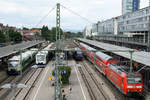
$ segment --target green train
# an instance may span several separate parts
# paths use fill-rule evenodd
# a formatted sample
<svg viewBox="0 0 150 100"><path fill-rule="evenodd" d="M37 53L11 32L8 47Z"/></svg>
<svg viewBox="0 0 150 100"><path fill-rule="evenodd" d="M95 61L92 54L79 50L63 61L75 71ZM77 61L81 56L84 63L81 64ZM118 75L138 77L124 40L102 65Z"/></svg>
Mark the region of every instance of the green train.
<svg viewBox="0 0 150 100"><path fill-rule="evenodd" d="M8 60L8 67L7 71L8 75L16 75L20 74L20 72L24 70L30 63L31 65L31 61L32 63L35 59L35 55L37 54L38 50L39 49L33 48L29 50L18 55L14 56Z"/></svg>

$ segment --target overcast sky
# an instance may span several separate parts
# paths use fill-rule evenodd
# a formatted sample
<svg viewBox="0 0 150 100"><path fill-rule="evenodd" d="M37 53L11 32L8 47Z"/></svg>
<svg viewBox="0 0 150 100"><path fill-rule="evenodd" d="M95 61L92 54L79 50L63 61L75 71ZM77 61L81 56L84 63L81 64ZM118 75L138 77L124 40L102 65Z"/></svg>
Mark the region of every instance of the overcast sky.
<svg viewBox="0 0 150 100"><path fill-rule="evenodd" d="M59 2L64 6L70 9L84 17L85 17L90 21L93 23L95 23L95 22L107 19L117 16L121 15L121 1L123 0L0 0L0 23L8 24L9 25L19 27L23 27L23 26L31 28L36 26L36 25L40 20L41 18L47 14L49 10L55 6L57 2ZM61 27L65 30L83 30L84 27L91 24L87 21L78 16L71 13L65 9L63 8L61 8ZM55 26L55 9L52 13L39 24L38 27L42 27L42 25L48 25L49 27L50 28ZM149 2L149 0L141 0L141 8L148 6Z"/></svg>

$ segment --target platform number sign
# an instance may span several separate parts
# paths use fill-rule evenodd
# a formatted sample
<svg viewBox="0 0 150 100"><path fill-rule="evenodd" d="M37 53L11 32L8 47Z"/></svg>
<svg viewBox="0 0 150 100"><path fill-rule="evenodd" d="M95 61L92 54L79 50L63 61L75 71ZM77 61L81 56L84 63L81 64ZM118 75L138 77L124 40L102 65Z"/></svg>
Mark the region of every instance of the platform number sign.
<svg viewBox="0 0 150 100"><path fill-rule="evenodd" d="M63 70L62 72L62 76L63 75L67 73L66 70Z"/></svg>

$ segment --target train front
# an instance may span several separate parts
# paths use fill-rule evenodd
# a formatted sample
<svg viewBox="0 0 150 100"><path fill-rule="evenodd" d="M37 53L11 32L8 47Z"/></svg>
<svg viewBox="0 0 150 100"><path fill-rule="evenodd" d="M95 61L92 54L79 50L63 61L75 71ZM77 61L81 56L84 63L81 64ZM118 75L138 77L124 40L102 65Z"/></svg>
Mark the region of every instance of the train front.
<svg viewBox="0 0 150 100"><path fill-rule="evenodd" d="M20 61L18 57L19 56L14 56L13 58L9 59L8 63L8 67L7 71L8 75L14 75L19 74L20 69L19 65L20 67Z"/></svg>
<svg viewBox="0 0 150 100"><path fill-rule="evenodd" d="M143 91L143 83L141 74L135 74L133 75L127 75L127 83L126 92L127 94L140 93Z"/></svg>
<svg viewBox="0 0 150 100"><path fill-rule="evenodd" d="M37 54L36 57L36 64L40 67L45 67L47 61L46 57L46 53L41 52Z"/></svg>

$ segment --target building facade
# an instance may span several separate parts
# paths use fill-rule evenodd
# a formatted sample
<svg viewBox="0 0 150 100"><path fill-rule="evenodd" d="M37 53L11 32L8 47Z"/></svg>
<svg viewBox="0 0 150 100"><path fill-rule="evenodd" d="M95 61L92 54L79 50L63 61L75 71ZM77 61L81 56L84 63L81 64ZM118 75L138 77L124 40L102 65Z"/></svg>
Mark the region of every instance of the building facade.
<svg viewBox="0 0 150 100"><path fill-rule="evenodd" d="M123 15L127 13L133 12L139 10L140 6L140 0L122 0L122 13Z"/></svg>
<svg viewBox="0 0 150 100"><path fill-rule="evenodd" d="M91 31L92 27L90 26L86 26L88 27L85 27L84 31L83 34L84 32L84 37L88 37L87 36L91 37L92 35L92 29Z"/></svg>
<svg viewBox="0 0 150 100"><path fill-rule="evenodd" d="M132 3L132 12L139 10L140 6L140 0L133 0Z"/></svg>
<svg viewBox="0 0 150 100"><path fill-rule="evenodd" d="M127 13L132 12L132 0L122 0L122 13L123 15Z"/></svg>
<svg viewBox="0 0 150 100"><path fill-rule="evenodd" d="M119 16L103 21L95 23L94 25L93 23L92 30L92 34L100 35L111 34L117 34L121 33L119 34L130 33L148 33L149 30L150 32L150 6L145 8L144 8L134 12L129 13Z"/></svg>

